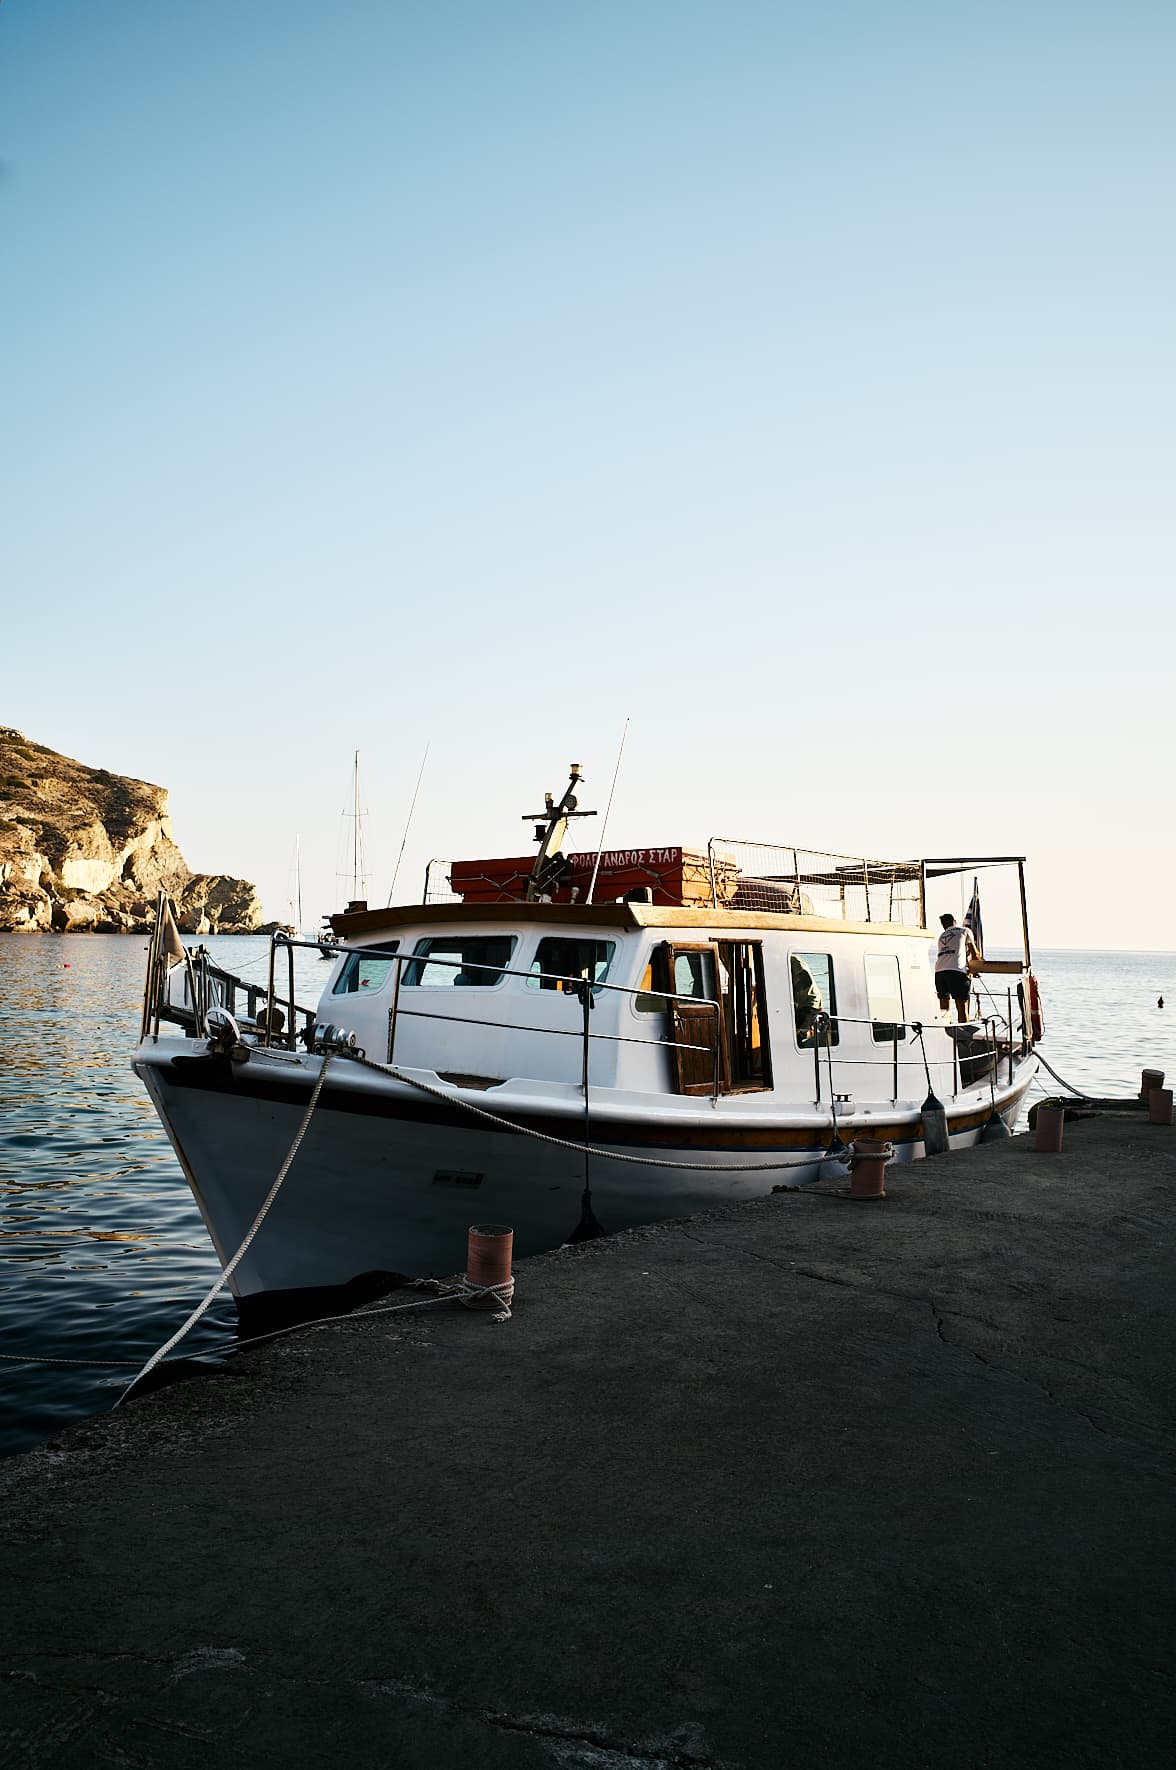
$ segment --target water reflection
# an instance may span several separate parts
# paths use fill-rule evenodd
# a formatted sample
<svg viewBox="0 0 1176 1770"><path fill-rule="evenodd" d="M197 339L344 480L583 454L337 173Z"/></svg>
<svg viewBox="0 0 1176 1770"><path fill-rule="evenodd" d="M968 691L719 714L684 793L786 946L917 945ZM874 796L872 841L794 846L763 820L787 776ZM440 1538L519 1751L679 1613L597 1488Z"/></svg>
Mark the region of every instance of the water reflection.
<svg viewBox="0 0 1176 1770"><path fill-rule="evenodd" d="M114 936L0 936L0 1269L0 1451L25 1449L67 1421L104 1408L122 1391L128 1365L138 1367L178 1325L219 1273L216 1259L166 1136L128 1062L138 1034L145 955L142 941ZM226 1342L235 1328L235 1309L228 1298L219 1299L185 1345L193 1354ZM208 942L234 970L265 970L268 941ZM32 1363L36 1358L105 1358L122 1360L121 1365L83 1369ZM313 1003L323 980L315 974L302 999Z"/></svg>

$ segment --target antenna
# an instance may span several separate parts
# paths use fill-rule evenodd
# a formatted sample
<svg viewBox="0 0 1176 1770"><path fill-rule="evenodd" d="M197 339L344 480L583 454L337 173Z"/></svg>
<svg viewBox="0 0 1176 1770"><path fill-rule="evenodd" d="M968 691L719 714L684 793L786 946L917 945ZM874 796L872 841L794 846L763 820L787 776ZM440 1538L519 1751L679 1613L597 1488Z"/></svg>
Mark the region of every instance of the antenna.
<svg viewBox="0 0 1176 1770"><path fill-rule="evenodd" d="M404 853L429 750L430 745L427 741L407 817L404 833L390 887L386 907L390 907L400 866Z"/></svg>
<svg viewBox="0 0 1176 1770"><path fill-rule="evenodd" d="M545 808L543 812L524 815L523 822L533 822L535 839L540 845L526 889L525 902L550 901L549 893L565 871L567 863L561 852L570 820L595 815L596 811L579 811L574 789L583 777L579 763L573 762L570 767L569 785L558 805L550 792L545 792Z"/></svg>
<svg viewBox="0 0 1176 1770"><path fill-rule="evenodd" d="M591 905L598 874L608 822L630 720L628 715L625 720L610 792L601 826L600 843L597 852L593 872L585 902Z"/></svg>

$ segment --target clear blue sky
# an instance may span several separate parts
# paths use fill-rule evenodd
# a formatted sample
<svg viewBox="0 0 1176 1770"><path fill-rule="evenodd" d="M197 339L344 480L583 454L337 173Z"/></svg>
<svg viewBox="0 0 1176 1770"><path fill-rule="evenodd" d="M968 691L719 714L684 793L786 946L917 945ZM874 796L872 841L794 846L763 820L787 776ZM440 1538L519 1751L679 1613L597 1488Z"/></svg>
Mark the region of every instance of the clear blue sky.
<svg viewBox="0 0 1176 1770"><path fill-rule="evenodd" d="M372 902L385 900L425 743L430 755L396 895L414 894L427 856L527 852L526 813L580 761L602 810L626 716L631 722L607 843L698 842L717 832L874 853L1027 852L1036 938L1047 945L1172 947L1172 719L1176 12L1168 4L762 4L755 0L332 0L6 0L0 8L0 415L3 449L1 721L82 760L168 786L177 837L191 866L255 879L271 915L284 915L298 836L308 923L347 896L352 753L360 750Z"/></svg>

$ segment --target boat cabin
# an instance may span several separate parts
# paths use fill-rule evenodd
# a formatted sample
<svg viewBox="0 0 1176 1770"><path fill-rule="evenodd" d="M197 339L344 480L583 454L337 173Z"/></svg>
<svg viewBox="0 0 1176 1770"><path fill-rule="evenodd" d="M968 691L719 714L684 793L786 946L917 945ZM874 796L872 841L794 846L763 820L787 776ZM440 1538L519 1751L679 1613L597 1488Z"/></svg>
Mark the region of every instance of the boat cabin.
<svg viewBox="0 0 1176 1770"><path fill-rule="evenodd" d="M976 1051L939 1011L932 970L934 938L925 925L926 868L948 863L882 863L789 851L756 852L715 839L705 851L671 847L568 856L539 899L527 900L530 862L516 858L453 861L445 874L448 901L344 913L330 919L344 951L319 1004L319 1024L349 1035L377 1061L436 1074L453 1085L486 1090L523 1082L562 1089L582 1085L586 1051L592 1086L635 1097L738 1098L744 1109L778 1109L781 1100L895 1101L913 1093L929 1057L939 1086L951 1094L977 1081ZM1024 997L1012 985L1021 961L997 961L1000 985L989 989L992 1027L990 1064L1028 1044Z"/></svg>

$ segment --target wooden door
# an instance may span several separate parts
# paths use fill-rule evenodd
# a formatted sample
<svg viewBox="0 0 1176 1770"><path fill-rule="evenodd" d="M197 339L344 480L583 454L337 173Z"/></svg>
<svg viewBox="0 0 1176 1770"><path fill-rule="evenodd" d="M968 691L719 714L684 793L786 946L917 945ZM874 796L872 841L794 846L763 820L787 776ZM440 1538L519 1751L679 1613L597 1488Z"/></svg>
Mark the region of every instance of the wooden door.
<svg viewBox="0 0 1176 1770"><path fill-rule="evenodd" d="M670 1007L672 1066L675 1088L679 1093L695 1095L712 1094L717 1080L720 1091L726 1087L726 1056L718 1002L717 954L713 946L688 946L666 943L662 950L665 981L661 986L671 998Z"/></svg>

